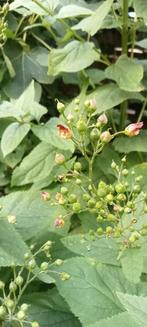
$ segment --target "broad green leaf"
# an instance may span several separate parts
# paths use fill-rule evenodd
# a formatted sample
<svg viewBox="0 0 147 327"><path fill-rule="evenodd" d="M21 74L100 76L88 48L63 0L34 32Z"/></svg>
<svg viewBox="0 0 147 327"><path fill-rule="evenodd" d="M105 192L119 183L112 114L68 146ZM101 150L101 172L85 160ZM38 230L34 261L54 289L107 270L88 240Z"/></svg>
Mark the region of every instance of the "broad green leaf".
<svg viewBox="0 0 147 327"><path fill-rule="evenodd" d="M49 56L48 74L54 76L60 73L65 72L76 72L80 71L89 66L95 61L99 60L99 54L95 51L93 42L85 42L83 43L79 41L71 41L71 42L67 44L64 48L60 49L54 49L50 51Z"/></svg>
<svg viewBox="0 0 147 327"><path fill-rule="evenodd" d="M105 238L105 237L96 238L96 240L91 240L91 238L88 233L84 235L74 235L65 237L62 241L63 244L71 251L82 256L86 257L90 257L102 263L113 265L119 265L119 263L117 260L117 258L119 250L117 245L114 240Z"/></svg>
<svg viewBox="0 0 147 327"><path fill-rule="evenodd" d="M14 226L17 231L22 236L24 240L30 240L33 238L39 240L41 234L47 234L47 239L50 239L49 233L55 233L66 236L70 223L69 215L65 220L65 224L63 228L58 229L54 226L55 220L58 216L66 213L62 206L51 206L51 201L42 201L39 191L23 191L21 192L14 192L6 196L0 198L0 204L2 205L1 216L6 217L9 215L15 215L17 223ZM15 237L13 237L13 243ZM17 245L19 249L19 244L17 244Z"/></svg>
<svg viewBox="0 0 147 327"><path fill-rule="evenodd" d="M13 66L16 73L16 76L11 80L6 85L4 89L6 93L9 97L16 98L23 92L32 80L33 79L34 79L40 83L48 84L54 80L47 76L47 71L48 51L42 47L38 47L26 52L23 52L19 50L16 56L14 55L13 54L12 48L4 52L8 53L8 54ZM37 59L40 54L44 53L44 60L43 64L40 64Z"/></svg>
<svg viewBox="0 0 147 327"><path fill-rule="evenodd" d="M147 38L145 39L143 39L135 43L137 44L137 45L143 48L147 49Z"/></svg>
<svg viewBox="0 0 147 327"><path fill-rule="evenodd" d="M147 152L147 146L146 142L147 138L147 131L145 130L144 130L136 137L132 137L121 136L117 138L113 141L113 145L116 151L120 152L121 153L140 152Z"/></svg>
<svg viewBox="0 0 147 327"><path fill-rule="evenodd" d="M28 133L30 129L30 124L25 123L23 124L17 123L17 122L9 125L4 132L3 136L2 134L1 145L2 152L4 156L4 157L9 154L16 149L16 148L21 142Z"/></svg>
<svg viewBox="0 0 147 327"><path fill-rule="evenodd" d="M147 297L137 296L128 294L124 294L120 292L117 293L119 299L123 305L124 307L132 317L138 324L138 325L142 327L146 327L147 325Z"/></svg>
<svg viewBox="0 0 147 327"><path fill-rule="evenodd" d="M138 99L142 101L144 98L141 94L133 92L129 92L121 90L116 84L109 84L97 88L95 91L90 93L85 99L91 99L95 98L97 103L97 109L95 113L95 114L100 113L107 110L112 108L116 106L122 102L128 99Z"/></svg>
<svg viewBox="0 0 147 327"><path fill-rule="evenodd" d="M63 281L59 275L53 273L53 276L56 280L57 287L60 293L69 305L73 313L78 316L83 326L87 326L91 324L95 323L102 319L105 319L112 316L122 312L123 308L120 303L117 299L116 292L129 292L132 294L141 294L146 292L145 288L147 287L146 283L136 285L128 282L125 278L121 270L121 268L103 265L102 264L96 265L92 264L94 262L87 258L80 258L76 257L65 261L59 269L58 267L58 271L68 273L71 277L67 280Z"/></svg>
<svg viewBox="0 0 147 327"><path fill-rule="evenodd" d="M106 0L106 1L99 5L99 6L95 12L89 17L88 18L84 18L81 22L74 26L73 29L80 29L86 32L92 36L97 33L97 32L101 27L105 18L109 12L111 8L111 6L113 2L113 0Z"/></svg>
<svg viewBox="0 0 147 327"><path fill-rule="evenodd" d="M22 265L24 262L24 254L29 250L19 234L15 229L13 225L10 224L7 220L7 215L3 216L1 214L0 223L1 238L0 241L0 266L4 267L7 266L18 265Z"/></svg>
<svg viewBox="0 0 147 327"><path fill-rule="evenodd" d="M66 18L80 16L91 15L93 13L92 10L88 9L88 8L73 4L65 6L63 6L60 10L56 16L57 19L61 19Z"/></svg>
<svg viewBox="0 0 147 327"><path fill-rule="evenodd" d="M12 180L12 185L22 185L34 183L39 181L43 179L43 178L47 178L50 174L53 168L56 164L54 158L55 160L56 149L50 145L44 142L42 142L34 148L29 154L29 155L25 157L19 167L16 168L13 173Z"/></svg>
<svg viewBox="0 0 147 327"><path fill-rule="evenodd" d="M74 145L72 141L68 139L63 139L59 134L57 126L59 124L65 124L59 119L54 117L49 120L49 122L43 125L37 126L34 125L32 129L32 130L34 133L40 140L52 145L62 150L70 150L72 153L74 150Z"/></svg>
<svg viewBox="0 0 147 327"><path fill-rule="evenodd" d="M106 78L108 78L116 81L120 88L120 89L131 92L138 92L142 90L143 88L141 84L140 83L143 77L143 66L137 63L132 59L129 58L125 55L121 55L118 59L116 63L111 65L105 70L106 76Z"/></svg>
<svg viewBox="0 0 147 327"><path fill-rule="evenodd" d="M28 312L29 320L32 321L38 321L41 327L55 327L53 326L60 327L80 327L81 325L79 321L70 311L67 305L63 299L58 293L55 288L53 288L46 292L31 293L23 297L23 302L31 304Z"/></svg>
<svg viewBox="0 0 147 327"><path fill-rule="evenodd" d="M122 265L123 272L125 276L130 282L137 283L140 281L140 277L142 272L143 272L143 253L141 248L131 248L125 250L120 260Z"/></svg>
<svg viewBox="0 0 147 327"><path fill-rule="evenodd" d="M115 326L124 327L139 327L139 326L131 317L127 312L123 312L123 313L118 314L110 318L104 319L95 323L91 325L88 325L88 327L117 327Z"/></svg>
<svg viewBox="0 0 147 327"><path fill-rule="evenodd" d="M130 184L132 180L131 173L132 170L135 171L135 175L138 176L142 175L143 177L141 181L140 180L141 190L143 191L147 191L147 164L145 161L144 163L138 164L134 166L131 168L130 168L128 176L128 181Z"/></svg>
<svg viewBox="0 0 147 327"><path fill-rule="evenodd" d="M147 24L147 10L146 1L142 0L132 0L134 1L134 5L137 16L138 17L140 17L144 19L145 24Z"/></svg>
<svg viewBox="0 0 147 327"><path fill-rule="evenodd" d="M19 8L23 7L27 9L28 9L29 14L46 15L47 13L47 12L34 2L31 0L25 0L25 2L24 2L21 0L16 0L11 3L10 6L10 10L15 11L22 12L18 10L20 9ZM58 5L59 4L59 0L42 0L41 3L43 6L47 8L47 10L51 12L52 15L53 13L53 12Z"/></svg>

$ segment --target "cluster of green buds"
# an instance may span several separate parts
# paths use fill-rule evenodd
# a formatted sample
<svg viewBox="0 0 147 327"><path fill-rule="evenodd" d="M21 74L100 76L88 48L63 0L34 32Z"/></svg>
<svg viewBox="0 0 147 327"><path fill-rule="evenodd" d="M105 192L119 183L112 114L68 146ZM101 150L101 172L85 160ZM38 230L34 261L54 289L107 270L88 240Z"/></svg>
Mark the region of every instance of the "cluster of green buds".
<svg viewBox="0 0 147 327"><path fill-rule="evenodd" d="M8 25L6 19L7 13L8 15L9 8L9 4L7 3L2 6L4 7L0 7L0 43L2 46L5 42L7 38L6 34Z"/></svg>
<svg viewBox="0 0 147 327"><path fill-rule="evenodd" d="M49 271L51 260L51 256L50 252L52 247L52 241L49 240L44 244L36 251L34 251L36 245L32 244L30 247L30 251L24 254L24 265L20 268L16 267L12 267L13 275L12 273L12 278L9 284L0 281L0 289L1 293L0 300L1 304L0 305L0 322L9 322L10 324L17 321L18 326L24 326L29 325L32 327L40 327L39 322L35 321L30 322L28 319L28 315L29 305L26 303L19 304L22 302L22 297L27 287L41 274ZM42 262L39 266L37 263L37 256L41 254L46 256L47 260Z"/></svg>

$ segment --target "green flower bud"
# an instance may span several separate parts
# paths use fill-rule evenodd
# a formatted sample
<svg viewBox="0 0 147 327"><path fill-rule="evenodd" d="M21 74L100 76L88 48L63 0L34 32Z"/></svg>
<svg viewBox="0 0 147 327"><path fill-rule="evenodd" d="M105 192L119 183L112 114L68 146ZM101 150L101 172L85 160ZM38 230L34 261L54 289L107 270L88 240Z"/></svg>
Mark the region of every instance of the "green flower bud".
<svg viewBox="0 0 147 327"><path fill-rule="evenodd" d="M115 185L115 189L117 193L125 193L126 192L126 188L124 184L120 183L118 183Z"/></svg>
<svg viewBox="0 0 147 327"><path fill-rule="evenodd" d="M112 234L113 230L114 229L110 226L107 226L106 229L106 234L109 234L107 235Z"/></svg>
<svg viewBox="0 0 147 327"><path fill-rule="evenodd" d="M116 169L117 165L114 161L112 161L111 166L112 169Z"/></svg>
<svg viewBox="0 0 147 327"><path fill-rule="evenodd" d="M86 193L84 195L83 193L83 197L82 195L84 201L87 201L85 202L89 201L90 197L90 195Z"/></svg>
<svg viewBox="0 0 147 327"><path fill-rule="evenodd" d="M77 122L76 126L77 130L81 133L84 133L86 131L87 127L87 125L85 121L81 119Z"/></svg>
<svg viewBox="0 0 147 327"><path fill-rule="evenodd" d="M110 193L106 195L105 199L107 203L111 203L112 202L114 198L112 194Z"/></svg>
<svg viewBox="0 0 147 327"><path fill-rule="evenodd" d="M77 200L77 196L74 194L70 194L69 197L69 202L71 203L75 203Z"/></svg>
<svg viewBox="0 0 147 327"><path fill-rule="evenodd" d="M122 202L123 200L123 202L126 201L126 197L125 194L121 193L117 195L117 200Z"/></svg>
<svg viewBox="0 0 147 327"><path fill-rule="evenodd" d="M133 243L140 238L140 234L136 231L134 232L133 232L131 236L129 238L129 242L132 243Z"/></svg>
<svg viewBox="0 0 147 327"><path fill-rule="evenodd" d="M135 202L129 201L127 203L127 207L131 209L133 209L135 204L133 203Z"/></svg>
<svg viewBox="0 0 147 327"><path fill-rule="evenodd" d="M122 171L122 175L125 176L129 175L128 174L128 170L127 169L123 169Z"/></svg>
<svg viewBox="0 0 147 327"><path fill-rule="evenodd" d="M30 258L30 253L25 253L24 255L24 259L27 260Z"/></svg>
<svg viewBox="0 0 147 327"><path fill-rule="evenodd" d="M74 202L72 208L75 213L79 213L81 209L81 206L79 202L75 202L75 204Z"/></svg>
<svg viewBox="0 0 147 327"><path fill-rule="evenodd" d="M35 321L31 323L31 327L40 327L39 323L36 321Z"/></svg>
<svg viewBox="0 0 147 327"><path fill-rule="evenodd" d="M111 221L115 221L116 219L115 215L111 214L110 212L107 217L107 220Z"/></svg>
<svg viewBox="0 0 147 327"><path fill-rule="evenodd" d="M41 270L44 271L48 270L48 263L47 262L43 262L40 267Z"/></svg>
<svg viewBox="0 0 147 327"><path fill-rule="evenodd" d="M61 193L65 195L68 193L68 189L65 187L61 187Z"/></svg>
<svg viewBox="0 0 147 327"><path fill-rule="evenodd" d="M103 202L101 201L97 201L96 203L96 207L97 209L101 209L103 206Z"/></svg>
<svg viewBox="0 0 147 327"><path fill-rule="evenodd" d="M97 191L97 193L98 197L102 197L102 198L106 196L107 194L107 190L103 188L99 188Z"/></svg>
<svg viewBox="0 0 147 327"><path fill-rule="evenodd" d="M61 153L57 153L55 156L55 163L59 165L61 165L65 163L65 156Z"/></svg>
<svg viewBox="0 0 147 327"><path fill-rule="evenodd" d="M76 105L79 105L80 101L79 97L78 99L77 97L74 101Z"/></svg>
<svg viewBox="0 0 147 327"><path fill-rule="evenodd" d="M146 236L147 234L147 229L142 229L140 232L142 236Z"/></svg>
<svg viewBox="0 0 147 327"><path fill-rule="evenodd" d="M82 182L81 179L76 179L76 183L77 185L81 185Z"/></svg>
<svg viewBox="0 0 147 327"><path fill-rule="evenodd" d="M106 132L102 132L100 136L101 141L104 143L109 143L113 137L110 133L109 131L104 131Z"/></svg>
<svg viewBox="0 0 147 327"><path fill-rule="evenodd" d="M80 162L76 162L74 165L74 170L79 171L83 170L82 169L82 166Z"/></svg>
<svg viewBox="0 0 147 327"><path fill-rule="evenodd" d="M141 186L139 184L135 184L137 185L134 185L133 190L134 193L139 193L141 190Z"/></svg>
<svg viewBox="0 0 147 327"><path fill-rule="evenodd" d="M0 306L0 322L2 319L3 321L6 315L7 314L6 309L4 306Z"/></svg>
<svg viewBox="0 0 147 327"><path fill-rule="evenodd" d="M131 208L127 207L125 207L124 210L124 212L128 214L129 213L131 212Z"/></svg>
<svg viewBox="0 0 147 327"><path fill-rule="evenodd" d="M114 232L114 237L117 238L121 236L123 231L121 228L116 228Z"/></svg>
<svg viewBox="0 0 147 327"><path fill-rule="evenodd" d="M61 259L57 259L54 261L54 265L59 266L61 266L62 265L64 261Z"/></svg>
<svg viewBox="0 0 147 327"><path fill-rule="evenodd" d="M11 281L13 282L10 282L9 286L9 290L13 292L15 292L17 290L17 286L15 282Z"/></svg>
<svg viewBox="0 0 147 327"><path fill-rule="evenodd" d="M24 320L26 316L25 312L21 310L19 311L18 311L17 315L16 315L18 320Z"/></svg>
<svg viewBox="0 0 147 327"><path fill-rule="evenodd" d="M28 310L29 306L28 304L24 303L23 303L20 308L22 311L26 312Z"/></svg>
<svg viewBox="0 0 147 327"><path fill-rule="evenodd" d="M93 208L95 206L96 202L95 200L91 198L88 202L88 206L89 208Z"/></svg>
<svg viewBox="0 0 147 327"><path fill-rule="evenodd" d="M65 109L65 105L59 101L57 103L57 110L60 112L58 113L63 113Z"/></svg>
<svg viewBox="0 0 147 327"><path fill-rule="evenodd" d="M102 228L101 227L97 229L97 234L99 235L103 235L104 232Z"/></svg>
<svg viewBox="0 0 147 327"><path fill-rule="evenodd" d="M90 134L90 140L93 141L97 141L98 140L100 136L100 132L97 128L93 128Z"/></svg>
<svg viewBox="0 0 147 327"><path fill-rule="evenodd" d="M13 300L9 298L5 298L4 301L5 306L9 309L12 309L14 305L15 304Z"/></svg>
<svg viewBox="0 0 147 327"><path fill-rule="evenodd" d="M29 270L32 270L36 267L36 263L35 259L32 259L28 262L27 267Z"/></svg>
<svg viewBox="0 0 147 327"><path fill-rule="evenodd" d="M103 217L99 215L98 215L96 219L96 220L98 223L103 221Z"/></svg>

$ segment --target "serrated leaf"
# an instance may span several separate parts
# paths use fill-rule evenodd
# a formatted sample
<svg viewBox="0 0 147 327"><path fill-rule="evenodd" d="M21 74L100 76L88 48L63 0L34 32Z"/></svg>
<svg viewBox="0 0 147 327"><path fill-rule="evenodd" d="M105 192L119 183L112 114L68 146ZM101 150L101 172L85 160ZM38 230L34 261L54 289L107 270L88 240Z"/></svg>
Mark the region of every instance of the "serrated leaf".
<svg viewBox="0 0 147 327"><path fill-rule="evenodd" d="M4 132L2 136L1 143L1 147L4 157L6 156L16 149L16 148L21 142L30 130L30 124L21 124L16 122L9 125Z"/></svg>
<svg viewBox="0 0 147 327"><path fill-rule="evenodd" d="M23 297L23 302L31 304L30 305L30 307L28 311L28 317L30 321L38 321L41 327L55 327L53 326L60 327L80 327L81 325L79 321L70 311L67 305L63 299L59 294L55 288L53 288L46 292L31 293Z"/></svg>
<svg viewBox="0 0 147 327"><path fill-rule="evenodd" d="M143 272L143 252L141 248L129 248L131 249L126 249L121 257L120 261L122 266L123 272L125 276L130 282L137 283L140 281L140 277L142 272Z"/></svg>
<svg viewBox="0 0 147 327"><path fill-rule="evenodd" d="M60 49L54 49L50 51L49 56L48 74L54 76L60 73L65 72L76 72L80 71L89 66L95 61L99 59L99 54L95 51L93 42L85 42L83 43L79 41L71 41L71 42L67 44L64 48Z"/></svg>
<svg viewBox="0 0 147 327"><path fill-rule="evenodd" d="M124 327L138 327L140 326L136 323L135 322L127 312L123 312L110 318L104 319L91 325L88 325L88 327L117 327L115 326Z"/></svg>
<svg viewBox="0 0 147 327"><path fill-rule="evenodd" d="M113 2L113 0L106 0L106 1L99 5L99 6L95 12L89 17L88 18L84 18L81 22L74 26L73 29L80 29L86 32L92 36L100 29L102 25L105 18L109 12L112 4Z"/></svg>
<svg viewBox="0 0 147 327"><path fill-rule="evenodd" d="M91 240L89 234L85 234L84 236L80 235L74 235L65 237L62 241L65 247L66 247L71 251L82 256L86 257L90 257L97 260L99 262L114 265L119 265L119 263L117 260L117 258L119 250L117 245L114 240L103 237L98 238L95 240Z"/></svg>
<svg viewBox="0 0 147 327"><path fill-rule="evenodd" d="M72 140L66 139L66 140L64 139L59 135L57 126L58 124L62 124L64 125L64 123L62 123L60 119L54 117L49 120L49 122L43 125L37 126L33 126L32 130L34 133L40 140L52 145L62 150L69 150L72 152L74 152L74 144Z"/></svg>
<svg viewBox="0 0 147 327"><path fill-rule="evenodd" d="M33 238L38 238L43 232L48 234L52 232L65 236L69 228L70 222L69 215L67 219L65 217L65 226L61 229L57 229L54 225L55 220L58 216L66 213L64 209L60 206L54 206L56 207L51 206L51 201L42 201L39 191L24 191L20 192L14 192L6 196L0 198L0 203L2 206L1 212L1 216L15 215L17 223L15 224L15 228L23 238L25 240L30 240ZM19 250L19 246L17 243L18 248ZM12 243L14 241L14 237L13 239Z"/></svg>
<svg viewBox="0 0 147 327"><path fill-rule="evenodd" d="M0 222L1 239L0 242L0 266L4 267L8 266L17 265L22 265L24 262L24 255L28 250L27 246L24 242L19 234L15 229L7 220L7 216L2 217L1 215ZM16 220L17 222L17 217Z"/></svg>
<svg viewBox="0 0 147 327"><path fill-rule="evenodd" d="M48 144L44 142L42 142L34 148L29 154L29 155L24 158L19 167L18 167L13 171L12 182L13 185L22 185L34 183L39 181L43 179L44 178L49 176L53 168L56 164L55 163L55 156L56 152L55 148Z"/></svg>
<svg viewBox="0 0 147 327"><path fill-rule="evenodd" d="M131 137L121 136L117 138L113 141L113 145L116 151L117 151L121 153L125 153L136 152L147 152L146 139L147 141L147 132L145 129L144 131L140 131L142 132L136 137L130 138Z"/></svg>
<svg viewBox="0 0 147 327"><path fill-rule="evenodd" d="M133 294L143 293L142 292L147 286L145 283L136 285L127 281L122 273L121 268L103 265L100 264L95 266L91 260L87 258L81 258L76 257L65 261L62 265L57 271L69 273L70 277L68 280L63 281L60 275L54 273L53 276L56 280L57 287L60 293L69 305L73 313L78 316L83 326L87 326L100 320L110 317L123 311L123 307L122 307L117 299L116 292L123 292L128 291Z"/></svg>
<svg viewBox="0 0 147 327"><path fill-rule="evenodd" d="M7 50L8 54L13 66L16 73L16 76L12 79L14 80L9 80L8 84L4 87L4 89L7 95L11 98L16 98L20 96L20 95L26 88L32 80L33 79L34 79L40 83L42 83L47 84L54 80L47 76L47 69L48 51L42 47L38 47L26 52L18 51L17 55L13 54L12 48ZM38 60L38 57L40 54L44 54L44 60L42 65ZM46 66L45 64L46 61Z"/></svg>
<svg viewBox="0 0 147 327"><path fill-rule="evenodd" d="M89 9L85 7L79 6L81 5L69 4L71 5L66 5L62 7L56 16L57 19L61 19L66 18L80 16L91 15L93 13L92 10Z"/></svg>
<svg viewBox="0 0 147 327"><path fill-rule="evenodd" d="M117 295L124 307L129 313L136 322L142 327L146 327L147 325L147 297L137 296L128 294L124 294L120 292L117 292Z"/></svg>
<svg viewBox="0 0 147 327"><path fill-rule="evenodd" d="M134 5L137 16L137 17L141 18L141 16L144 20L145 24L147 24L147 10L146 1L142 0L132 0L134 1Z"/></svg>
<svg viewBox="0 0 147 327"><path fill-rule="evenodd" d="M116 81L120 88L120 89L131 92L140 92L143 88L141 84L140 83L143 77L143 66L139 64L136 64L134 60L129 58L125 55L121 55L123 56L120 56L115 64L109 66L105 71L106 74L106 78L108 78ZM127 75L126 73L127 70Z"/></svg>

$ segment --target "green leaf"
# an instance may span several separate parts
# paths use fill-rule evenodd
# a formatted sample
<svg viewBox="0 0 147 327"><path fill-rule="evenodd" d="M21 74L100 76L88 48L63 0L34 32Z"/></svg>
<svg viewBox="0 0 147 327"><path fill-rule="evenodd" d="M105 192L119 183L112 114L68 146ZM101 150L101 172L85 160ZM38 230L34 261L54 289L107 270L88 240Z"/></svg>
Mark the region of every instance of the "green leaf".
<svg viewBox="0 0 147 327"><path fill-rule="evenodd" d="M34 183L39 181L49 176L54 166L56 165L54 160L56 152L57 152L55 148L48 144L44 142L42 142L34 148L29 154L29 155L24 158L19 167L16 168L13 173L12 180L12 185L22 185Z"/></svg>
<svg viewBox="0 0 147 327"><path fill-rule="evenodd" d="M26 88L32 80L33 79L34 79L40 83L48 84L54 80L47 76L47 67L48 55L48 51L42 47L38 47L26 52L18 51L17 55L13 55L12 48L7 51L10 59L14 68L16 75L13 79L14 80L9 80L8 84L4 87L4 89L7 95L11 98L17 98ZM44 60L42 65L38 60L38 56L42 54L44 54Z"/></svg>
<svg viewBox="0 0 147 327"><path fill-rule="evenodd" d="M131 176L131 172L132 170L135 171L135 175L138 176L142 175L143 178L142 179L140 182L141 190L143 191L147 191L147 163L146 162L139 164L135 165L131 168L130 168L128 176L128 181L130 184L132 180Z"/></svg>
<svg viewBox="0 0 147 327"><path fill-rule="evenodd" d="M140 277L142 272L143 272L143 253L141 248L129 248L131 249L126 249L121 257L120 261L121 261L123 271L125 276L130 282L137 283L140 281Z"/></svg>
<svg viewBox="0 0 147 327"><path fill-rule="evenodd" d="M118 59L116 63L110 66L105 70L106 76L106 78L108 78L116 81L120 88L120 89L131 92L140 92L143 88L140 82L142 80L143 76L143 66L139 64L136 64L134 60L129 58L125 55L121 55Z"/></svg>
<svg viewBox="0 0 147 327"><path fill-rule="evenodd" d="M113 2L113 0L106 0L106 1L99 5L99 6L95 12L89 17L88 18L84 18L81 22L74 26L73 29L81 29L81 30L86 32L90 35L92 36L97 33L97 32L101 27L105 18L109 12L111 8L111 6Z"/></svg>
<svg viewBox="0 0 147 327"><path fill-rule="evenodd" d="M41 327L55 327L53 326L60 327L80 327L81 325L77 318L71 313L67 305L63 299L57 292L55 288L53 288L46 292L41 292L25 295L27 296L23 297L23 302L31 304L30 305L30 307L28 311L29 320L32 321L38 321Z"/></svg>
<svg viewBox="0 0 147 327"><path fill-rule="evenodd" d="M1 143L1 147L4 157L9 154L16 149L16 148L21 142L28 133L30 129L30 124L21 124L16 122L9 125L4 132L2 136Z"/></svg>
<svg viewBox="0 0 147 327"><path fill-rule="evenodd" d="M16 0L11 3L10 6L10 10L24 13L19 9L22 7L27 8L29 12L29 15L34 14L34 13L38 15L45 15L46 13L46 11L44 10L38 5L31 0L25 0L25 4L22 0ZM59 4L59 0L42 0L41 2L42 6L43 4L52 14L53 12Z"/></svg>
<svg viewBox="0 0 147 327"><path fill-rule="evenodd" d="M65 72L76 72L80 71L89 66L95 61L99 59L99 54L95 51L93 42L86 42L82 43L78 41L71 41L71 42L67 44L64 48L60 49L54 49L50 51L49 56L48 74L54 76L60 73Z"/></svg>
<svg viewBox="0 0 147 327"><path fill-rule="evenodd" d="M123 313L118 314L110 318L104 319L95 323L91 325L88 325L88 327L117 327L115 326L124 327L139 327L139 326L130 316L127 312L123 312Z"/></svg>
<svg viewBox="0 0 147 327"><path fill-rule="evenodd" d="M80 16L91 15L93 13L92 10L89 9L85 7L79 6L81 5L69 4L71 5L66 5L62 7L56 16L57 19L61 19L66 18Z"/></svg>
<svg viewBox="0 0 147 327"><path fill-rule="evenodd" d="M116 292L123 292L128 291L134 294L142 293L142 291L146 292L145 289L147 286L145 283L136 285L129 283L125 278L122 273L121 268L109 266L106 266L101 264L97 265L93 265L93 261L87 258L81 258L76 257L65 261L59 269L58 267L58 271L65 272L70 275L70 279L63 281L60 275L56 274L53 274L56 280L57 287L60 293L69 305L73 313L78 316L83 326L87 326L91 324L95 323L102 319L105 319L114 315L122 312L123 308L117 299Z"/></svg>
<svg viewBox="0 0 147 327"><path fill-rule="evenodd" d="M44 124L45 125L35 126L31 129L34 133L40 140L52 145L62 150L69 150L72 152L74 152L74 144L72 140L66 139L66 140L62 138L59 134L57 126L58 124L62 124L65 125L60 119L53 117L55 118L51 118L48 123Z"/></svg>
<svg viewBox="0 0 147 327"><path fill-rule="evenodd" d="M147 131L145 130L144 130L136 137L132 137L121 136L117 138L113 141L113 145L116 151L120 152L121 153L140 152L147 152L146 139L147 141Z"/></svg>
<svg viewBox="0 0 147 327"><path fill-rule="evenodd" d="M62 206L58 206L52 207L50 201L42 201L39 191L24 191L22 192L14 192L6 196L0 198L0 203L2 206L1 212L1 216L5 216L12 215L16 216L16 221L15 228L23 238L25 240L30 240L33 238L39 239L41 234L47 234L47 240L50 233L54 233L65 236L69 228L70 223L69 216L65 219L65 224L62 229L58 229L54 226L55 220L58 216L66 213ZM14 236L11 245L12 246L15 238ZM19 244L17 244L18 248L19 250ZM15 250L14 253L15 256Z"/></svg>
<svg viewBox="0 0 147 327"><path fill-rule="evenodd" d="M138 325L142 327L146 327L147 325L147 297L137 296L128 294L124 294L120 292L117 293L119 299L123 305L124 307L132 317L138 324Z"/></svg>
<svg viewBox="0 0 147 327"><path fill-rule="evenodd" d="M1 215L0 222L1 239L0 242L0 266L4 267L7 266L18 265L22 265L24 262L24 254L29 251L26 245L19 234L15 229L7 220L7 216L2 217ZM17 218L16 216L16 220L17 222Z"/></svg>
<svg viewBox="0 0 147 327"><path fill-rule="evenodd" d="M143 39L135 43L137 44L137 45L143 48L147 49L147 38L145 39Z"/></svg>
<svg viewBox="0 0 147 327"><path fill-rule="evenodd" d="M105 237L96 238L96 240L91 240L91 238L88 233L83 236L84 235L74 235L65 237L62 241L63 244L71 251L82 256L86 257L90 257L102 263L113 265L119 265L119 263L117 260L117 258L119 250L117 245L114 240L105 238Z"/></svg>
<svg viewBox="0 0 147 327"><path fill-rule="evenodd" d="M95 114L100 113L107 110L112 108L116 106L122 102L128 99L138 99L142 101L144 98L141 94L133 92L127 92L120 89L117 85L113 84L109 84L97 88L95 91L90 93L85 99L90 99L95 98L97 103L97 109L95 113Z"/></svg>
<svg viewBox="0 0 147 327"><path fill-rule="evenodd" d="M145 24L147 24L147 9L146 2L143 0L132 0L134 1L134 5L137 16L138 17L140 18L141 16L144 20Z"/></svg>

